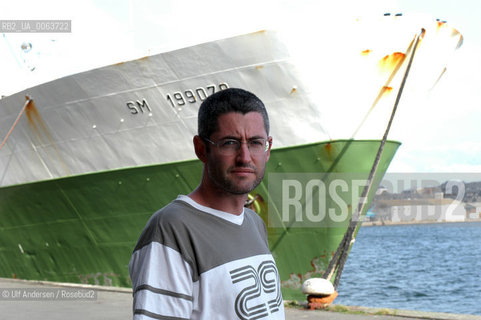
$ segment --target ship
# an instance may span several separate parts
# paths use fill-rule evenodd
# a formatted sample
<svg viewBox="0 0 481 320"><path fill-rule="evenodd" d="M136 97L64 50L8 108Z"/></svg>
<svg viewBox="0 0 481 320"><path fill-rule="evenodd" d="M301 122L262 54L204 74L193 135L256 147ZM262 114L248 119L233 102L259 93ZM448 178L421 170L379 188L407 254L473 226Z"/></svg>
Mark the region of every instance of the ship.
<svg viewBox="0 0 481 320"><path fill-rule="evenodd" d="M461 44L461 35L440 21L432 21L434 32L422 25L406 31L407 37L393 39L400 48L379 52L381 58L368 62L376 52L368 43L355 54L358 60L350 63L362 69L332 69L332 61L309 49L312 39L304 40L273 30L265 30L212 41L73 74L29 88L2 98L0 102L0 231L0 277L123 287L131 287L128 264L138 237L151 215L180 194L187 194L198 185L202 168L194 153L192 139L197 129L197 112L201 102L212 93L228 88L243 88L259 96L268 109L274 141L264 180L249 196L249 205L263 218L267 227L270 247L277 264L284 300L305 300L301 287L305 280L314 277L326 277L334 281L333 259L341 255L346 257L376 189L400 145L383 134L401 94L403 83L409 72L414 73L424 65L410 58L420 55L429 36L446 29L441 42L443 51L450 52ZM349 93L347 81L338 82L335 89L342 95L358 95L358 105L348 105L340 98L338 106L329 103L323 98L330 93L326 88L342 74L352 76L360 70L360 79L367 81L369 72L376 73L369 85L354 86ZM439 62L435 71L428 72L436 80L443 72ZM344 136L333 137L330 132L344 128ZM340 250L349 231L347 250ZM387 70L379 76L379 60ZM394 22L398 17L383 17ZM361 138L364 131L372 137ZM378 133L370 134L375 126Z"/></svg>

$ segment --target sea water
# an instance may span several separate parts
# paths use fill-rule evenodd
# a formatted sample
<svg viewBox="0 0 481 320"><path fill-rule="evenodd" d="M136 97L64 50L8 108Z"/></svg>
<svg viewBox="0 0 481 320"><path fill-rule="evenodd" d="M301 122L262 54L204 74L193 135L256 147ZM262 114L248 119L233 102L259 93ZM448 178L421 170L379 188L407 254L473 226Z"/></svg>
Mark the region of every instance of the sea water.
<svg viewBox="0 0 481 320"><path fill-rule="evenodd" d="M471 314L481 315L481 222L429 224L361 227L344 269L338 291L340 296L336 299L335 304L441 312Z"/></svg>

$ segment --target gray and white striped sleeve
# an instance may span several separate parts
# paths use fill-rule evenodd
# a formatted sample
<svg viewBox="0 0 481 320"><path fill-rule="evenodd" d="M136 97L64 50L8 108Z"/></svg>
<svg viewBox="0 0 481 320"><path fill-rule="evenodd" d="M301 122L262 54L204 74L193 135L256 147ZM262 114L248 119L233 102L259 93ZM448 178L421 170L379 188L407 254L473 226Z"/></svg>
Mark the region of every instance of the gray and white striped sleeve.
<svg viewBox="0 0 481 320"><path fill-rule="evenodd" d="M129 266L129 270L132 280L133 294L134 298L133 303L133 312L135 320L146 319L190 319L193 308L194 296L197 286L192 280L192 268L182 257L177 251L158 242L153 242L140 248L133 253Z"/></svg>

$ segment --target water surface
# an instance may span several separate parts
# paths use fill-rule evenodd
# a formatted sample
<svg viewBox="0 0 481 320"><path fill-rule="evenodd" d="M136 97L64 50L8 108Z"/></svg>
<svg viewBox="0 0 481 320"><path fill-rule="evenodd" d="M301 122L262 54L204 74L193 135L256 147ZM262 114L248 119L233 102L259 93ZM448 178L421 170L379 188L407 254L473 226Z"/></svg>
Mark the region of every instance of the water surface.
<svg viewBox="0 0 481 320"><path fill-rule="evenodd" d="M336 304L442 312L474 314L481 315L481 222L470 222L466 223L455 223L362 227L359 232L356 240L344 269L339 288L339 297L335 300Z"/></svg>

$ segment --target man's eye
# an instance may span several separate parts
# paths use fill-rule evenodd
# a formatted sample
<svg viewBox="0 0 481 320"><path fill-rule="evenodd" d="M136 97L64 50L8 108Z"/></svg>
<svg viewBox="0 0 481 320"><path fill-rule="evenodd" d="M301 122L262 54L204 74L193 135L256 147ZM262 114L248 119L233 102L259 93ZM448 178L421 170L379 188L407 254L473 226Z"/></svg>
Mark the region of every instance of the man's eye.
<svg viewBox="0 0 481 320"><path fill-rule="evenodd" d="M253 146L262 146L264 145L264 141L262 140L252 140L248 142L250 143L249 144Z"/></svg>
<svg viewBox="0 0 481 320"><path fill-rule="evenodd" d="M234 140L224 140L221 145L223 147L228 147L235 146L239 144L238 141Z"/></svg>

